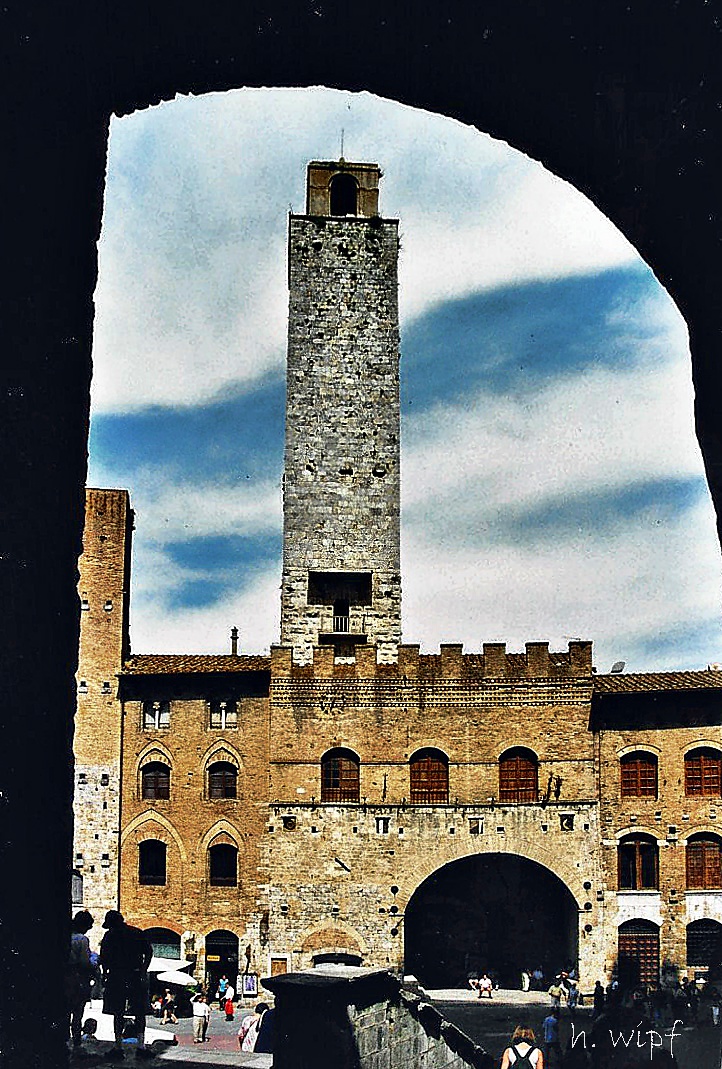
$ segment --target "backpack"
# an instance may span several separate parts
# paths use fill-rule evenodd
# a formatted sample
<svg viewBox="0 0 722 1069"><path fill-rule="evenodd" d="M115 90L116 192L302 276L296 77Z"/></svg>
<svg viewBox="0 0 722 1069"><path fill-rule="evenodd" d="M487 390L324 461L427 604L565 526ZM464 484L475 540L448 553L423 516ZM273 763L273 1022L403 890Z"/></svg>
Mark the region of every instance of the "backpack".
<svg viewBox="0 0 722 1069"><path fill-rule="evenodd" d="M530 1059L531 1054L539 1048L532 1045L525 1055L521 1053L516 1045L512 1044L511 1047L515 1055L514 1069L535 1069Z"/></svg>

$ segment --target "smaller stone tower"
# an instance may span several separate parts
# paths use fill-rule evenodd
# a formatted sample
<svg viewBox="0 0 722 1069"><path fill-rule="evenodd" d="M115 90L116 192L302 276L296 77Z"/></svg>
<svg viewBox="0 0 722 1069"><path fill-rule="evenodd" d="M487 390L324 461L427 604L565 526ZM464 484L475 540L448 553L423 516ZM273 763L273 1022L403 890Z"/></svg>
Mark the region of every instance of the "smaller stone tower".
<svg viewBox="0 0 722 1069"><path fill-rule="evenodd" d="M355 644L376 644L380 661L395 661L401 635L399 410L398 223L378 216L380 168L375 163L313 162L308 165L306 215L289 217L289 293L281 643L292 647L298 664L310 662L314 645L333 645L337 657L352 657Z"/></svg>
<svg viewBox="0 0 722 1069"><path fill-rule="evenodd" d="M118 674L129 651L129 611L130 557L133 516L127 491L114 489L87 489L86 494L86 515L80 569L81 626L74 744L75 766L74 810L75 815L73 905L91 910L98 925L107 909L117 907L119 882L118 859L119 842L122 710L118 694Z"/></svg>

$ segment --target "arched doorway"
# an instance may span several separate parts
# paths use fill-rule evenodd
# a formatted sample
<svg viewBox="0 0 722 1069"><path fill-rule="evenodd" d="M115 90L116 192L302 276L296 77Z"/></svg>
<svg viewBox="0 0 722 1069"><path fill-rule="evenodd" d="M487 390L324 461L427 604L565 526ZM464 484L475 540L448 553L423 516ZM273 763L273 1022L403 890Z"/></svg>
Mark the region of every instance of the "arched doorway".
<svg viewBox="0 0 722 1069"><path fill-rule="evenodd" d="M628 989L640 984L656 983L659 979L660 955L659 927L652 922L644 920L631 920L620 925L618 931L618 962L617 975L621 989Z"/></svg>
<svg viewBox="0 0 722 1069"><path fill-rule="evenodd" d="M522 968L543 967L545 975L578 961L578 908L572 893L556 875L536 862L511 854L490 853L462 858L443 867L423 882L413 895L405 913L405 971L416 976L427 987L466 986L469 973L486 970L494 974L502 986L518 987Z"/></svg>
<svg viewBox="0 0 722 1069"><path fill-rule="evenodd" d="M159 927L145 929L145 934L151 943L154 957L173 959L179 960L181 956L180 935L170 929Z"/></svg>
<svg viewBox="0 0 722 1069"><path fill-rule="evenodd" d="M710 979L718 980L722 975L722 924L715 920L709 919L701 919L688 924L686 932L686 963L689 974L698 973Z"/></svg>
<svg viewBox="0 0 722 1069"><path fill-rule="evenodd" d="M235 988L236 987L238 972L239 942L238 936L227 930L214 930L207 935L205 939L206 982L210 996L214 996L217 989L218 981L224 974Z"/></svg>

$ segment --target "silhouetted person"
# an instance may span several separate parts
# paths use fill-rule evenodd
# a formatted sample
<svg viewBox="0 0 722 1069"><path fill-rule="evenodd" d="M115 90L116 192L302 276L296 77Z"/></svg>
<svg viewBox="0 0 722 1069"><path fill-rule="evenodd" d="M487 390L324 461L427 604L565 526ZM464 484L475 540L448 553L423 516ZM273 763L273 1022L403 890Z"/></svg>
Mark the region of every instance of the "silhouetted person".
<svg viewBox="0 0 722 1069"><path fill-rule="evenodd" d="M145 1026L148 1003L147 972L152 956L152 946L143 933L139 929L126 924L121 913L111 909L106 915L103 926L107 931L100 944L100 960L105 981L103 1001L103 1011L113 1016L115 1044L106 1056L110 1060L123 1059L122 1040L126 1006L133 1017L138 1045L136 1051L136 1057L153 1057L152 1053L145 1048Z"/></svg>

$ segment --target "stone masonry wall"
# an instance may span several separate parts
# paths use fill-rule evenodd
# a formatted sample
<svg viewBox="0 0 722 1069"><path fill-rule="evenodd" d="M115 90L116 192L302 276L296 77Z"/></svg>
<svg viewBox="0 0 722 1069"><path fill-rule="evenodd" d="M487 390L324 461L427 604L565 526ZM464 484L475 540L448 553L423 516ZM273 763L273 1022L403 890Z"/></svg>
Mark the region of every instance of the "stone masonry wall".
<svg viewBox="0 0 722 1069"><path fill-rule="evenodd" d="M281 642L293 647L300 662L309 662L320 632L331 631L332 606L307 606L308 571L372 572L372 604L351 610L352 630L367 634L379 647L381 660L394 660L401 627L399 393L399 345L397 283L398 232L396 220L291 216L289 227L289 299Z"/></svg>
<svg viewBox="0 0 722 1069"><path fill-rule="evenodd" d="M117 675L128 646L128 608L132 519L128 494L123 490L88 489L86 496L86 514L78 589L81 600L81 627L74 743L75 765L74 813L75 820L73 865L83 876L83 906L92 913L96 922L93 938L102 935L101 925L105 909L117 907L119 875L118 840L120 821L121 704L119 700Z"/></svg>

